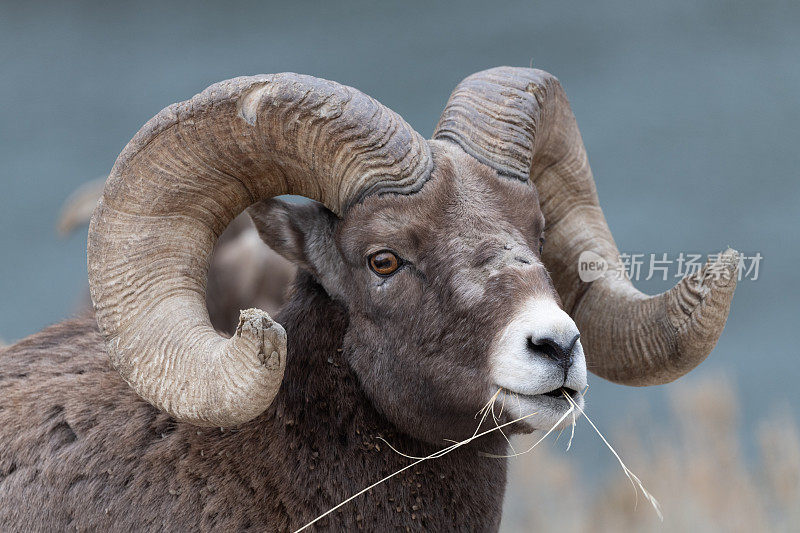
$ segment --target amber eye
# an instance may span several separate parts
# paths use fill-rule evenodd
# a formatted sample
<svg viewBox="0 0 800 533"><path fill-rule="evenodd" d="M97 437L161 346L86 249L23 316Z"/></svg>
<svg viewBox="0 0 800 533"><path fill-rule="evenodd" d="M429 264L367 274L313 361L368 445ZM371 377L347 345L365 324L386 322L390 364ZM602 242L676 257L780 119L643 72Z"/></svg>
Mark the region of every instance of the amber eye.
<svg viewBox="0 0 800 533"><path fill-rule="evenodd" d="M401 261L394 253L384 250L372 254L369 258L369 264L371 269L380 276L388 276L394 273L401 266Z"/></svg>

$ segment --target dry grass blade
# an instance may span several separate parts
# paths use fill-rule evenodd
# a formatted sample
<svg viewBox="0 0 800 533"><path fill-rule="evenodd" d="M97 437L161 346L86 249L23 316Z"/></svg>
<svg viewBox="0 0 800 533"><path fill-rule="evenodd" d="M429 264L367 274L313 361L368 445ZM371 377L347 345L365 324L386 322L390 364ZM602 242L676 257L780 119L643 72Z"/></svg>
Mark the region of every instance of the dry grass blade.
<svg viewBox="0 0 800 533"><path fill-rule="evenodd" d="M414 460L421 460L426 459L426 457L420 456L415 456L403 453L397 449L390 443L382 437L378 436L377 439L383 442L393 451L399 455ZM456 440L451 442L457 442Z"/></svg>
<svg viewBox="0 0 800 533"><path fill-rule="evenodd" d="M573 441L575 430L576 422L576 418L575 413L573 410L572 417L571 432L566 451L570 451L571 445Z"/></svg>
<svg viewBox="0 0 800 533"><path fill-rule="evenodd" d="M526 451L507 455L501 455L482 453L483 456L494 458L508 458L517 457L529 453L552 433L570 414L574 412L574 407L570 407L548 431L529 448Z"/></svg>
<svg viewBox="0 0 800 533"><path fill-rule="evenodd" d="M636 474L631 471L624 463L619 455L610 444L592 421L580 407L572 399L569 395L564 394L574 409L580 411L583 416L609 449L622 467L623 471L630 481L633 487L638 503L638 491L640 490L656 512L660 520L663 521L663 516L660 505L654 496L646 489L641 481Z"/></svg>
<svg viewBox="0 0 800 533"><path fill-rule="evenodd" d="M491 411L492 417L496 427L499 425L498 417L502 416L504 409L507 395L504 391L503 396L503 400L500 409L499 415L496 415L494 409L494 401L491 405ZM517 453L506 434L501 429L500 432L503 437L506 441L512 452ZM502 389L498 389L498 392L502 390Z"/></svg>

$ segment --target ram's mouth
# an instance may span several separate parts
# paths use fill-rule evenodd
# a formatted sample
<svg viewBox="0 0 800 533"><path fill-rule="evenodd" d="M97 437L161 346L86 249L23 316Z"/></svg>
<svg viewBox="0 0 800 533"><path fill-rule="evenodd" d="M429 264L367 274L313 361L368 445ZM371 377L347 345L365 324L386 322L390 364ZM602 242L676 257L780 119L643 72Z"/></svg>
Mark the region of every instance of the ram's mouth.
<svg viewBox="0 0 800 533"><path fill-rule="evenodd" d="M540 395L545 396L556 398L563 398L565 394L572 399L576 399L579 393L575 390L568 387L563 386L558 388Z"/></svg>
<svg viewBox="0 0 800 533"><path fill-rule="evenodd" d="M530 394L520 393L508 388L498 387L494 402L501 401L503 407L508 408L508 416L519 419L522 424L519 429L523 432L558 429L565 427L578 416L584 405L584 400L579 390L564 385L548 390L542 387L546 391ZM574 413L572 419L567 415L572 411ZM502 397L497 396L502 393Z"/></svg>
<svg viewBox="0 0 800 533"><path fill-rule="evenodd" d="M533 394L525 394L508 389L504 389L510 394L523 399L534 400L544 397L559 399L566 401L565 395L569 396L572 400L577 400L581 394L576 390L566 386L562 386L543 393ZM500 387L501 391L504 388Z"/></svg>

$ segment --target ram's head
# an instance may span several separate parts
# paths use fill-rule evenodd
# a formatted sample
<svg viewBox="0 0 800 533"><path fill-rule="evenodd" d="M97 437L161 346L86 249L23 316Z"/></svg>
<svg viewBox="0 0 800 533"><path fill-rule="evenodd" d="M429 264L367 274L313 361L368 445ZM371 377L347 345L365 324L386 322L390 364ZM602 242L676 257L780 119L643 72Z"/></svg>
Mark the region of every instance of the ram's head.
<svg viewBox="0 0 800 533"><path fill-rule="evenodd" d="M312 275L329 296L346 307L349 321L342 350L373 404L401 429L423 439L457 438L475 428L475 412L502 388L511 417L536 412L518 430L549 427L568 409L567 393L580 403L587 369L612 381L632 385L667 383L692 369L708 355L722 330L735 285L736 255L732 250L667 292L650 298L637 291L626 278L608 275L587 283L579 278L578 257L591 250L615 269L620 257L601 211L580 134L561 86L552 75L533 69L497 68L470 76L453 93L431 141L426 141L397 115L356 90L319 79L292 74L239 78L215 85L191 100L165 109L139 132L117 161L93 219L89 244L90 283L99 325L108 340L113 364L142 397L179 419L202 425L235 425L263 413L279 389L286 359L286 335L265 313L248 309L232 339L221 338L209 325L204 299L207 265L216 239L231 219L248 207L263 240ZM303 195L320 203L300 207L269 198L285 193Z"/></svg>

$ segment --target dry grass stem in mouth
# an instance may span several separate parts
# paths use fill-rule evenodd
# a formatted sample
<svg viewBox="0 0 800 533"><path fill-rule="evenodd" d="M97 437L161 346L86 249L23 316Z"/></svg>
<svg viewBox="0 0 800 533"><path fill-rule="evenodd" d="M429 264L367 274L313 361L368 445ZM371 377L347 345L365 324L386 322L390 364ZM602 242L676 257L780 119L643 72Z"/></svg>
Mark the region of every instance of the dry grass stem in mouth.
<svg viewBox="0 0 800 533"><path fill-rule="evenodd" d="M477 434L490 412L493 414L493 406L496 399L502 390L499 388L498 390L490 399L485 405L482 410L483 414L479 423L474 433L473 432L473 437Z"/></svg>
<svg viewBox="0 0 800 533"><path fill-rule="evenodd" d="M499 415L495 415L494 408L495 403L493 402L491 405L491 409L492 417L496 427L500 424L498 419L502 414L504 410L505 402L507 395L504 391L503 394L503 398L501 406ZM506 435L501 428L500 432L503 437L506 441L513 452L516 453L516 451L511 443L509 439ZM503 390L502 388L498 389L498 393Z"/></svg>
<svg viewBox="0 0 800 533"><path fill-rule="evenodd" d="M475 414L474 418L476 418L476 420L479 415L483 414L484 419L486 415L491 406L493 406L496 399L503 389L498 387L498 389L481 409ZM480 427L479 425L477 430L476 428L476 433Z"/></svg>
<svg viewBox="0 0 800 533"><path fill-rule="evenodd" d="M482 452L481 455L493 458L508 458L517 457L529 453L552 433L574 410L574 406L571 406L548 431L529 448L526 451L507 455L500 455L485 453Z"/></svg>
<svg viewBox="0 0 800 533"><path fill-rule="evenodd" d="M636 474L631 471L624 463L618 454L591 420L582 409L581 407L576 404L568 394L564 394L571 405L573 409L577 409L583 416L602 440L616 458L632 485L636 496L636 503L638 503L638 491L640 490L656 512L660 520L663 522L663 516L660 505L654 496L646 489L641 481Z"/></svg>
<svg viewBox="0 0 800 533"><path fill-rule="evenodd" d="M479 433L478 432L488 413L491 403L488 403L482 410L484 414L479 425L472 437L465 439L425 457L420 458L363 489L330 509L293 532L297 533L306 529L321 519L327 516L356 498L362 495L391 478L427 460L439 458L462 446L471 442L476 439L515 423L526 419L537 414L538 412L534 412L498 426ZM498 392L492 398L491 402L497 397ZM411 456L400 453L407 458ZM558 426L559 420L554 427ZM397 451L393 447L392 450Z"/></svg>
<svg viewBox="0 0 800 533"><path fill-rule="evenodd" d="M476 413L475 418L482 414L481 419L473 435L474 438L483 424L490 410L496 426L498 426L499 420L495 417L494 408L494 403L497 397L503 389L499 388L498 390L482 408ZM382 441L393 451L399 455L411 459L426 459L426 457L414 456L403 453L397 449L383 437L378 436L377 439ZM501 433L510 446L511 446L510 442L503 431L498 427ZM449 439L443 439L447 442L458 444L460 441ZM504 406L505 398L505 394L504 392L503 404ZM500 415L502 415L502 407L501 411Z"/></svg>

